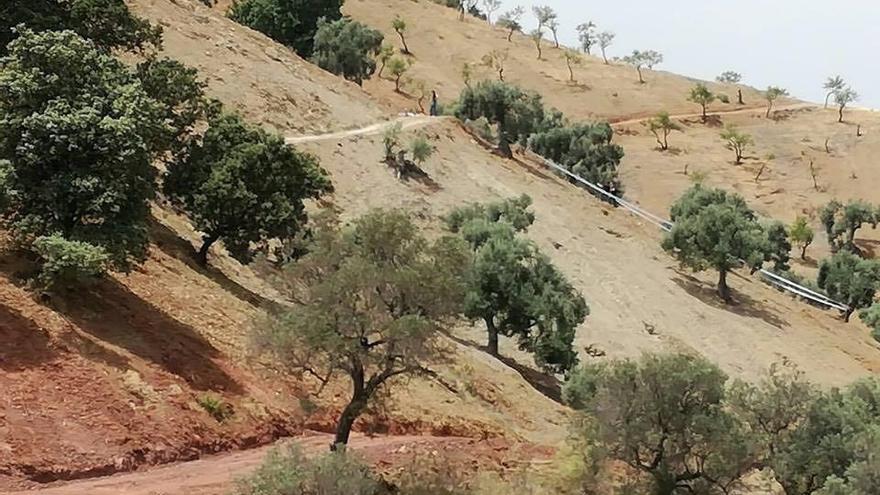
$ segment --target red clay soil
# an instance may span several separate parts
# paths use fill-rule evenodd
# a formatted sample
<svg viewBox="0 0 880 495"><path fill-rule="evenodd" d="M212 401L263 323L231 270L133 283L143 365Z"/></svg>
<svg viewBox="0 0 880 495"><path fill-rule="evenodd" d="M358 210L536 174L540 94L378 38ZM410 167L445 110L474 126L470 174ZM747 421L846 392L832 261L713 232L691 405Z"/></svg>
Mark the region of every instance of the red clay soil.
<svg viewBox="0 0 880 495"><path fill-rule="evenodd" d="M87 480L54 484L50 486L20 486L24 491L6 492L7 495L79 495L87 493L91 495L217 495L228 494L234 480L247 474L260 464L271 447L262 447L246 451L218 455L195 461L165 466L143 471ZM552 449L512 443L501 439L487 440L407 436L395 437L376 437L354 436L350 447L382 473L391 475L416 461L431 458L455 467L457 471L473 473L486 471L501 472L518 469L521 465L534 461L548 460L553 454ZM323 434L311 434L294 440L306 454L319 454L325 452L332 436Z"/></svg>

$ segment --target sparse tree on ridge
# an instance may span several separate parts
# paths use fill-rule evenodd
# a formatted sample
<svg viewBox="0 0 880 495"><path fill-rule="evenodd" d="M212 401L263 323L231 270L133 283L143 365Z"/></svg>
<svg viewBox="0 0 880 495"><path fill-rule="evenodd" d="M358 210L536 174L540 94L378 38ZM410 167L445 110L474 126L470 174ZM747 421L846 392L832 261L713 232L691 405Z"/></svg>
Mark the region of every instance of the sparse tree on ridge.
<svg viewBox="0 0 880 495"><path fill-rule="evenodd" d="M497 25L508 30L508 34L507 39L511 43L513 34L517 32L522 32L522 27L520 21L525 12L524 8L521 6L517 6L517 7L504 13L499 19Z"/></svg>
<svg viewBox="0 0 880 495"><path fill-rule="evenodd" d="M863 259L847 251L840 251L830 258L823 260L820 266L817 281L818 286L826 292L828 296L847 305L849 309L844 312L844 321L848 323L854 311L871 306L873 304L876 291L880 283L880 261Z"/></svg>
<svg viewBox="0 0 880 495"><path fill-rule="evenodd" d="M493 50L482 57L483 65L498 73L499 81L504 81L504 76L505 64L509 56L509 50Z"/></svg>
<svg viewBox="0 0 880 495"><path fill-rule="evenodd" d="M532 9L534 15L538 22L537 30L544 32L543 31L544 27L549 27L549 23L557 19L557 14L551 7L547 6L534 6Z"/></svg>
<svg viewBox="0 0 880 495"><path fill-rule="evenodd" d="M799 215L789 229L791 241L800 248L801 252L800 258L803 260L806 259L806 250L812 243L814 239L814 231L810 226L806 217L800 216Z"/></svg>
<svg viewBox="0 0 880 495"><path fill-rule="evenodd" d="M639 83L645 84L641 68L646 67L650 69L663 62L663 55L653 50L645 51L634 50L631 55L623 57L624 62L636 68L639 76Z"/></svg>
<svg viewBox="0 0 880 495"><path fill-rule="evenodd" d="M692 88L688 96L688 101L694 102L701 106L702 112L702 118L703 122L707 122L708 118L708 114L707 113L709 105L716 100L717 96L703 83L699 83L693 88Z"/></svg>
<svg viewBox="0 0 880 495"><path fill-rule="evenodd" d="M405 35L407 31L407 23L400 16L396 16L392 21L392 26L395 31L398 35L401 40L403 48L402 51L403 54L412 55L408 47L406 40Z"/></svg>
<svg viewBox="0 0 880 495"><path fill-rule="evenodd" d="M745 151L753 142L751 135L741 132L734 124L728 124L721 133L721 137L727 144L728 149L735 152L735 164L741 164Z"/></svg>
<svg viewBox="0 0 880 495"><path fill-rule="evenodd" d="M742 80L742 76L740 73L733 71L725 71L715 79L717 80L715 81L726 84L738 85ZM737 85L737 90L738 104L743 105L745 104L743 99L742 88Z"/></svg>
<svg viewBox="0 0 880 495"><path fill-rule="evenodd" d="M845 86L835 91L834 95L835 103L838 105L839 115L838 123L843 123L844 115L844 111L847 105L856 101L859 97L858 93L849 86Z"/></svg>
<svg viewBox="0 0 880 495"><path fill-rule="evenodd" d="M785 96L789 94L787 90L782 88L773 86L769 86L765 92L765 97L768 102L768 106L766 114L766 118L770 118L772 109L775 101L780 97Z"/></svg>
<svg viewBox="0 0 880 495"><path fill-rule="evenodd" d="M560 48L560 42L559 44L558 33L559 25L558 20L554 19L548 23L548 27L550 30L553 36L555 48Z"/></svg>
<svg viewBox="0 0 880 495"><path fill-rule="evenodd" d="M583 64L583 59L581 55L578 51L571 49L565 49L563 52L563 57L565 61L570 74L570 82L576 82L573 66L578 66Z"/></svg>
<svg viewBox="0 0 880 495"><path fill-rule="evenodd" d="M663 248L674 255L682 264L696 271L714 269L720 274L717 286L718 294L726 303L732 301L726 279L729 272L740 265L740 260L744 260L753 269L759 269L771 253L765 231L741 196L721 190L695 185L673 204L671 210L672 230L666 235L662 243Z"/></svg>
<svg viewBox="0 0 880 495"><path fill-rule="evenodd" d="M673 131L682 131L682 126L672 120L669 113L663 110L654 117L647 121L646 125L655 137L662 151L668 150L668 135Z"/></svg>
<svg viewBox="0 0 880 495"><path fill-rule="evenodd" d="M405 213L397 211L371 211L345 229L329 221L316 230L309 253L284 273L298 289L297 299L304 302L257 326L254 337L257 348L274 355L290 369L310 376L325 384L340 375L349 378L352 392L338 419L333 444L334 450L347 444L354 423L386 385L396 377L425 373L427 364L445 358L446 351L439 339L441 331L460 314L464 291L464 269L470 265L470 249L460 239L448 236L429 243Z"/></svg>
<svg viewBox="0 0 880 495"><path fill-rule="evenodd" d="M482 0L483 7L486 13L486 19L489 24L492 24L492 17L493 13L500 9L502 4L501 0Z"/></svg>
<svg viewBox="0 0 880 495"><path fill-rule="evenodd" d="M832 96L839 90L844 88L846 84L844 80L841 76L837 75L828 78L823 86L823 87L827 92L825 100L825 108L828 108L829 101Z"/></svg>
<svg viewBox="0 0 880 495"><path fill-rule="evenodd" d="M590 56L592 47L597 43L596 25L591 21L577 26L578 37L583 51Z"/></svg>
<svg viewBox="0 0 880 495"><path fill-rule="evenodd" d="M604 62L607 65L609 62L606 52L607 48L611 46L616 36L615 33L609 31L605 31L598 34L596 38L601 50Z"/></svg>
<svg viewBox="0 0 880 495"><path fill-rule="evenodd" d="M537 29L532 31L530 35L531 38L536 47L537 53L537 59L542 61L542 54L543 32Z"/></svg>

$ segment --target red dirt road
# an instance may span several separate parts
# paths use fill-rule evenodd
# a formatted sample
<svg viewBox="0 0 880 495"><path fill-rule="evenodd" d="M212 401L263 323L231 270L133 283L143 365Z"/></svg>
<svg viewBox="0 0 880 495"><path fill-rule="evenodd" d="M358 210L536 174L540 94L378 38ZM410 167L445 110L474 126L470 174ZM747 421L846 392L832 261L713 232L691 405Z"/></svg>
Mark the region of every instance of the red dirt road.
<svg viewBox="0 0 880 495"><path fill-rule="evenodd" d="M42 486L33 486L28 490L1 493L4 495L227 495L235 479L248 474L259 465L273 445L249 450L208 457L195 461L164 466L139 472L121 474L100 478ZM503 440L484 440L411 436L373 437L355 436L349 446L381 471L407 464L416 456L428 455L448 457L453 462L461 462L475 470L486 469L501 470L517 462L546 459L552 455L552 450L530 446L515 446ZM295 442L307 453L317 454L326 451L333 436L322 434L312 434L281 441L274 446Z"/></svg>

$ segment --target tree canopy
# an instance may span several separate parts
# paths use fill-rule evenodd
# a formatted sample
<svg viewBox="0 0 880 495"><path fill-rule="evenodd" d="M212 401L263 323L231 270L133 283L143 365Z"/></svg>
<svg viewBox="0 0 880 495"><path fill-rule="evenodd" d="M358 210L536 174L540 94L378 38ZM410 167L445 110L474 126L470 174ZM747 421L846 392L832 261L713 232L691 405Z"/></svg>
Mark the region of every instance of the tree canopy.
<svg viewBox="0 0 880 495"><path fill-rule="evenodd" d="M709 105L716 100L717 96L709 90L709 89L704 83L699 83L693 88L692 88L688 96L688 100L701 106L702 112L702 118L704 122L709 118L707 113Z"/></svg>
<svg viewBox="0 0 880 495"><path fill-rule="evenodd" d="M716 78L717 82L728 84L739 84L742 80L742 76L740 73L733 71L725 71Z"/></svg>
<svg viewBox="0 0 880 495"><path fill-rule="evenodd" d="M286 145L283 138L246 123L236 114L218 113L210 119L208 128L202 139L191 143L183 159L171 164L164 182L166 195L186 210L198 231L205 233L197 259L204 265L210 246L220 239L233 257L243 263L249 262L256 251L266 252L269 241L290 239L298 233L307 219L303 200L317 198L332 190L329 178L313 156L299 152Z"/></svg>
<svg viewBox="0 0 880 495"><path fill-rule="evenodd" d="M518 140L525 142L544 119L544 110L541 96L534 92L527 92L515 86L499 81L483 81L474 86L467 87L462 91L456 111L456 116L461 120L476 120L483 117L498 127L498 148L503 155L509 157L513 155L509 144Z"/></svg>
<svg viewBox="0 0 880 495"><path fill-rule="evenodd" d="M613 142L613 129L605 122L595 124L576 124L551 126L534 134L529 140L529 147L536 153L558 164L579 176L606 189L612 189L622 195L623 186L618 174L618 167L624 155L623 148Z"/></svg>
<svg viewBox="0 0 880 495"><path fill-rule="evenodd" d="M789 229L791 241L801 249L801 259L806 259L806 250L812 243L814 239L814 231L810 226L807 219L799 215Z"/></svg>
<svg viewBox="0 0 880 495"><path fill-rule="evenodd" d="M847 251L841 251L822 261L819 268L817 283L831 298L845 304L850 307L844 314L844 318L847 322L855 310L872 306L876 291L880 283L880 261L874 260L865 260Z"/></svg>
<svg viewBox="0 0 880 495"><path fill-rule="evenodd" d="M232 19L239 23L261 32L278 42L291 48L304 58L309 58L313 55L314 41L320 19L330 22L342 19L341 8L344 0L235 0L226 14Z"/></svg>
<svg viewBox="0 0 880 495"><path fill-rule="evenodd" d="M639 82L643 84L645 83L642 72L642 68L646 67L650 69L663 62L663 55L658 52L651 50L646 51L634 50L631 55L626 56L622 58L624 62L636 68L639 76Z"/></svg>
<svg viewBox="0 0 880 495"><path fill-rule="evenodd" d="M502 14L497 21L497 25L507 30L508 32L507 40L510 42L514 33L518 32L522 32L523 28L520 22L525 12L523 6L519 6Z"/></svg>
<svg viewBox="0 0 880 495"><path fill-rule="evenodd" d="M381 32L359 22L346 18L330 21L323 18L318 21L317 30L315 35L312 61L320 67L328 71L341 76L360 85L376 71L376 58L382 48L384 36Z"/></svg>
<svg viewBox="0 0 880 495"><path fill-rule="evenodd" d="M665 111L663 111L647 121L646 124L649 130L655 137L659 145L661 150L668 150L668 137L671 132L676 131L682 131L684 127L672 120L669 113Z"/></svg>
<svg viewBox="0 0 880 495"><path fill-rule="evenodd" d="M858 200L851 200L845 206L836 200L832 200L820 210L819 216L825 230L832 252L836 252L842 249L857 251L855 244L855 236L857 232L864 224L868 224L875 228L880 222L880 208L876 208L864 201Z"/></svg>
<svg viewBox="0 0 880 495"><path fill-rule="evenodd" d="M332 220L321 222L315 232L309 254L285 271L299 289L297 299L304 303L257 327L255 337L258 348L270 353L292 369L310 375L324 383L339 375L346 377L352 384L352 393L338 420L334 445L347 444L353 423L388 382L396 377L424 372L428 364L445 356L444 348L438 340L439 332L460 313L464 289L464 271L470 264L470 251L461 239L444 237L429 243L405 213L397 211L372 211L345 227Z"/></svg>

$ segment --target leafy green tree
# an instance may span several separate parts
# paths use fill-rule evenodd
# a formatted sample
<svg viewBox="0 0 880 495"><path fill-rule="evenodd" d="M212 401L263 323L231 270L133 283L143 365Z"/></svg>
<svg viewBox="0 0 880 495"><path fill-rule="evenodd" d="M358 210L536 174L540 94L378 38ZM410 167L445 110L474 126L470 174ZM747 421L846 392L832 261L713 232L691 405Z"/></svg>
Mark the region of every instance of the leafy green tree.
<svg viewBox="0 0 880 495"><path fill-rule="evenodd" d="M701 106L702 112L702 118L705 123L708 119L708 115L707 113L709 105L716 100L717 96L709 90L709 89L704 83L698 83L690 92L687 99Z"/></svg>
<svg viewBox="0 0 880 495"><path fill-rule="evenodd" d="M106 51L117 49L132 51L142 51L148 46L160 48L162 29L152 26L149 22L131 14L123 0L29 0L5 2L0 7L0 56L7 54L7 46L17 35L13 28L23 23L31 31L62 30L71 30L83 37L89 39L100 49Z"/></svg>
<svg viewBox="0 0 880 495"><path fill-rule="evenodd" d="M37 237L33 243L33 250L39 257L41 261L41 270L38 280L42 286L49 289L61 285L77 285L101 276L105 272L109 257L103 248L85 242L69 241L58 235Z"/></svg>
<svg viewBox="0 0 880 495"><path fill-rule="evenodd" d="M84 242L104 250L109 258L109 268L125 271L146 256L149 202L155 195L155 171L151 163L163 150L156 146L170 131L164 120L164 107L148 95L141 83L124 64L71 31L37 33L24 28L8 47L10 54L0 64L0 155L9 161L4 175L5 207L2 218L18 240L27 245L40 236L59 236L71 242Z"/></svg>
<svg viewBox="0 0 880 495"><path fill-rule="evenodd" d="M728 124L719 136L727 143L727 148L735 153L735 164L741 165L746 149L754 143L751 135L741 132L734 124Z"/></svg>
<svg viewBox="0 0 880 495"><path fill-rule="evenodd" d="M511 43L513 34L517 32L522 32L523 28L520 22L525 12L524 8L521 6L517 6L517 7L504 13L498 20L497 25L507 30L508 32L507 40Z"/></svg>
<svg viewBox="0 0 880 495"><path fill-rule="evenodd" d="M394 56L388 63L387 67L395 82L395 92L400 92L401 81L403 77L409 69L410 65L408 60L404 58Z"/></svg>
<svg viewBox="0 0 880 495"><path fill-rule="evenodd" d="M838 105L839 115L838 123L843 123L844 115L844 111L847 105L858 100L859 96L855 90L848 86L839 89L834 92L835 103Z"/></svg>
<svg viewBox="0 0 880 495"><path fill-rule="evenodd" d="M814 239L814 232L805 217L798 216L789 229L791 241L801 249L801 258L802 260L806 259L806 250L812 243Z"/></svg>
<svg viewBox="0 0 880 495"><path fill-rule="evenodd" d="M827 92L825 100L825 108L827 109L830 98L838 91L842 89L847 85L844 80L841 76L837 75L836 76L832 76L827 79L823 87Z"/></svg>
<svg viewBox="0 0 880 495"><path fill-rule="evenodd" d="M470 264L470 252L465 243L455 237L443 237L429 244L406 214L398 211L372 211L343 229L333 222L326 222L316 231L309 254L285 273L302 292L296 297L304 303L257 327L255 339L259 348L271 353L293 370L309 374L324 384L341 374L352 384L352 394L338 421L333 445L347 444L354 422L394 377L424 373L427 363L445 356L439 333L460 314L464 291L464 271Z"/></svg>
<svg viewBox="0 0 880 495"><path fill-rule="evenodd" d="M674 226L664 239L662 245L664 249L671 253L684 265L696 271L702 271L710 268L718 271L719 277L717 288L719 294L726 303L731 301L730 292L727 282L727 274L744 260L754 269L760 268L771 253L766 238L765 232L754 213L740 196L718 189L713 189L695 185L672 205L671 216Z"/></svg>
<svg viewBox="0 0 880 495"><path fill-rule="evenodd" d="M663 62L663 55L653 50L645 51L634 50L631 55L623 57L624 62L636 68L639 76L639 82L644 85L645 83L642 72L642 68L646 67L650 69Z"/></svg>
<svg viewBox="0 0 880 495"><path fill-rule="evenodd" d="M854 251L858 250L854 243L856 232L865 224L870 224L875 229L880 221L880 210L863 201L857 200L851 200L845 206L834 199L820 210L820 219L825 229L830 247L833 253L843 249Z"/></svg>
<svg viewBox="0 0 880 495"><path fill-rule="evenodd" d="M579 66L583 64L583 59L578 51L570 49L564 49L563 52L563 58L566 62L566 64L570 74L570 82L576 82L574 71L574 66Z"/></svg>
<svg viewBox="0 0 880 495"><path fill-rule="evenodd" d="M648 120L646 124L648 128L656 138L661 150L668 150L668 135L674 131L683 131L682 126L672 120L669 113L665 111L660 112L654 117Z"/></svg>
<svg viewBox="0 0 880 495"><path fill-rule="evenodd" d="M789 92L785 89L773 86L769 86L765 92L765 97L768 103L768 109L767 107L766 117L770 118L771 113L774 103L779 97L788 96Z"/></svg>
<svg viewBox="0 0 880 495"><path fill-rule="evenodd" d="M615 33L609 31L605 31L597 34L597 42L601 50L602 55L605 65L609 64L609 61L607 57L606 50L612 45L616 35Z"/></svg>
<svg viewBox="0 0 880 495"><path fill-rule="evenodd" d="M624 155L623 148L613 143L613 129L606 122L596 124L578 124L562 126L553 126L532 135L529 139L529 147L536 153L562 166L577 175L604 188L622 193L623 187L618 174L619 165Z"/></svg>
<svg viewBox="0 0 880 495"><path fill-rule="evenodd" d="M401 40L403 48L401 53L409 55L412 54L408 47L405 36L407 31L407 25L406 21L399 16L395 16L395 17L392 21L392 27L397 34Z"/></svg>
<svg viewBox="0 0 880 495"><path fill-rule="evenodd" d="M818 286L822 289L833 299L844 303L849 307L844 313L844 320L848 322L853 312L859 309L872 306L877 288L880 283L880 261L872 260L864 260L847 251L842 251L823 261L820 265L817 282Z"/></svg>
<svg viewBox="0 0 880 495"><path fill-rule="evenodd" d="M879 342L880 342L880 303L874 303L868 308L862 310L859 314L861 321L866 325L871 328L873 338Z"/></svg>
<svg viewBox="0 0 880 495"><path fill-rule="evenodd" d="M567 371L577 364L577 354L572 347L576 329L588 315L589 310L583 298L532 242L517 236L515 232L524 230L534 217L526 210L531 203L530 197L524 196L518 199L487 205L473 205L452 212L447 221L450 230L460 234L474 247L474 261L469 274L463 314L473 321L484 321L488 334L488 351L495 356L499 355L499 335L516 338L520 349L533 353L537 364L546 370L558 373ZM508 217L516 223L508 223Z"/></svg>
<svg viewBox="0 0 880 495"><path fill-rule="evenodd" d="M291 48L304 59L313 55L314 41L320 18L330 22L342 18L341 8L344 0L235 0L226 14L233 20L262 33L276 41Z"/></svg>
<svg viewBox="0 0 880 495"><path fill-rule="evenodd" d="M545 27L549 27L550 24L558 19L558 14L549 6L533 6L532 11L534 16L538 22L537 30L542 32Z"/></svg>
<svg viewBox="0 0 880 495"><path fill-rule="evenodd" d="M323 69L343 77L360 85L376 71L376 58L380 53L384 37L382 33L350 18L345 18L334 21L328 21L322 18L318 21L317 30L314 40L314 46L312 61Z"/></svg>
<svg viewBox="0 0 880 495"><path fill-rule="evenodd" d="M768 249L767 255L764 261L773 263L773 270L778 273L784 273L789 271L790 252L792 247L787 228L782 222L774 221L769 224L765 229L767 237Z"/></svg>
<svg viewBox="0 0 880 495"><path fill-rule="evenodd" d="M496 50L491 51L482 57L482 61L483 65L498 73L499 81L504 82L504 76L505 64L509 56L509 50Z"/></svg>
<svg viewBox="0 0 880 495"><path fill-rule="evenodd" d="M542 61L542 57L543 51L542 52L543 37L543 31L537 29L530 32L530 38L535 45L537 52L537 59Z"/></svg>
<svg viewBox="0 0 880 495"><path fill-rule="evenodd" d="M431 157L435 150L435 149L424 136L418 136L410 143L409 150L413 160L415 162L420 166L428 159Z"/></svg>
<svg viewBox="0 0 880 495"><path fill-rule="evenodd" d="M610 458L625 464L642 478L647 486L640 493L671 495L678 493L730 493L738 484L740 479L751 471L757 453L753 439L745 426L725 406L727 376L716 366L703 358L683 354L665 355L647 354L637 361L627 360L582 367L575 371L564 387L563 396L569 405L589 416L595 429L595 438Z"/></svg>
<svg viewBox="0 0 880 495"><path fill-rule="evenodd" d="M380 65L378 73L378 77L382 77L383 72L386 66L391 59L395 53L395 49L392 45L383 43L379 50L377 55L377 59L381 65Z"/></svg>
<svg viewBox="0 0 880 495"><path fill-rule="evenodd" d="M220 239L234 258L243 263L248 263L256 251L266 252L270 240L277 239L283 241L294 237L307 221L304 200L317 198L333 190L329 178L314 156L299 152L286 145L283 138L246 123L238 115L225 113L212 116L208 129L201 140L190 144L184 159L170 165L164 183L164 191L172 201L184 207L197 229L203 233L203 242L196 259L204 266L210 247Z"/></svg>
<svg viewBox="0 0 880 495"><path fill-rule="evenodd" d="M544 118L543 104L539 94L532 92L527 92L515 86L496 81L483 81L471 88L466 88L462 91L456 111L456 117L463 121L474 120L484 117L491 123L498 126L498 150L505 157L512 157L510 143L519 140L524 140L535 131Z"/></svg>
<svg viewBox="0 0 880 495"><path fill-rule="evenodd" d="M578 39L584 52L590 55L593 46L597 43L596 24L591 21L578 25L576 29L578 33Z"/></svg>

